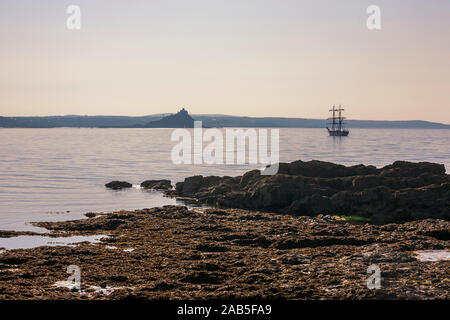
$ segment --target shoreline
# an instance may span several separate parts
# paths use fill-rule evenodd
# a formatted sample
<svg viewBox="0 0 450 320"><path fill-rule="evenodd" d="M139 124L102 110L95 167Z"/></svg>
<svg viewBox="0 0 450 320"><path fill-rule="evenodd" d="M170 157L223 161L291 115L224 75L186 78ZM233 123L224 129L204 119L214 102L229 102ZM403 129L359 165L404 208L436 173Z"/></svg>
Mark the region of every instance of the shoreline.
<svg viewBox="0 0 450 320"><path fill-rule="evenodd" d="M246 299L450 299L448 290L450 267L448 260L434 261L420 261L418 253L430 251L435 254L450 252L448 239L450 221L429 219L397 224L376 225L366 224L351 224L336 217L325 215L315 217L299 216L235 209L188 209L182 206L165 206L165 207L91 215L87 219L58 222L39 222L35 225L49 229L52 236L89 236L102 234L109 236L96 243L81 243L72 247L67 246L9 250L0 254L0 299ZM69 275L65 269L70 265L78 265L81 270L81 293L63 286ZM373 263L381 268L382 286L377 291L366 288L367 269Z"/></svg>
<svg viewBox="0 0 450 320"><path fill-rule="evenodd" d="M192 201L201 206L191 208L173 205L144 209L96 213L86 213L82 219L31 223L36 227L44 228L50 232L0 231L0 238L46 236L54 242L38 242L35 248L0 250L0 299L164 299L168 300L239 299L287 299L291 300L344 299L450 299L450 243L449 194L450 180L443 165L425 162L417 163L398 161L382 168L360 165L347 167L323 161L281 163L277 175L263 177L257 169L236 177L198 176L189 177L172 188L169 180L146 180L141 185L148 189L165 190L164 195L184 200L185 205ZM381 288L369 289L367 280L374 268L380 270ZM81 292L69 281L68 268L80 268ZM105 186L118 189L128 188L132 185L125 181L113 181Z"/></svg>
<svg viewBox="0 0 450 320"><path fill-rule="evenodd" d="M166 190L165 194L177 197L194 198L197 203L216 207L271 211L294 215L315 216L319 214L354 216L372 223L398 223L430 218L450 220L450 175L446 174L445 166L438 163L398 161L380 168L370 165L362 165L347 166L316 160L306 162L299 160L289 163L279 163L276 167L277 173L272 175L263 175L260 170L253 170L236 177L203 176L199 175L185 178L183 182L178 182L174 189Z"/></svg>

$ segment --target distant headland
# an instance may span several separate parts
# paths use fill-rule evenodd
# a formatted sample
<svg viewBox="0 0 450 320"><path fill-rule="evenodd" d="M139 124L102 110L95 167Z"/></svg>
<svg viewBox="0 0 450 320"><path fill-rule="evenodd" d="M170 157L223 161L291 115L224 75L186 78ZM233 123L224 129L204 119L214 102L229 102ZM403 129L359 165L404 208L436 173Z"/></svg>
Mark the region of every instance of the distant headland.
<svg viewBox="0 0 450 320"><path fill-rule="evenodd" d="M164 117L160 120L152 121L144 125L143 127L150 128L194 128L194 120L183 107L178 113Z"/></svg>
<svg viewBox="0 0 450 320"><path fill-rule="evenodd" d="M133 117L129 116L84 116L76 115L54 116L28 117L0 117L0 127L7 128L48 128L67 127L108 128L193 128L195 120L202 121L204 127L234 127L285 128L325 128L326 124L326 119L287 118L281 117L253 117L222 115L190 115L186 109L182 108L178 113L172 114L159 114ZM450 129L450 124L445 124L419 120L394 121L374 120L347 120L347 128L387 128L410 129Z"/></svg>

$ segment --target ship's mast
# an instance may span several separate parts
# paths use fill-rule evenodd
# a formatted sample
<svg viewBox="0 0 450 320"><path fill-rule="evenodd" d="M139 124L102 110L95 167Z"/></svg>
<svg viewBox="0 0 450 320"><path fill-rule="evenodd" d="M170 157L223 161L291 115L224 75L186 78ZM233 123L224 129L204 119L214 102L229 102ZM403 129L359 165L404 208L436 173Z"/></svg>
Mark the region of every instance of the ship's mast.
<svg viewBox="0 0 450 320"><path fill-rule="evenodd" d="M341 106L340 104L339 107L339 128L337 129L342 130L344 117L342 117L342 111L344 111L344 110Z"/></svg>
<svg viewBox="0 0 450 320"><path fill-rule="evenodd" d="M336 122L336 118L335 114L336 110L334 104L333 107L331 110L328 110L333 112L332 119L332 128L333 132L335 130Z"/></svg>

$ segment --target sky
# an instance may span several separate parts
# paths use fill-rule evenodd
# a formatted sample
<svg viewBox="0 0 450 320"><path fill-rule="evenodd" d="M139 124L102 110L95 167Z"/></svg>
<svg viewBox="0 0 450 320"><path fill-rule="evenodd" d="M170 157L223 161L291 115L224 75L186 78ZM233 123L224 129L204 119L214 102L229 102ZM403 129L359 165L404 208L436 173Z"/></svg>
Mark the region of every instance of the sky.
<svg viewBox="0 0 450 320"><path fill-rule="evenodd" d="M372 120L423 120L450 123L450 1L446 0L226 0L68 0L0 0L0 116L75 115L144 115L175 112L184 107L192 114L215 114L317 118L328 118L328 108L334 104L344 104L348 118ZM65 24L70 15L65 12L69 5L78 5L81 10L81 30L69 30ZM381 8L381 30L369 30L366 25L368 16L366 9L371 4Z"/></svg>

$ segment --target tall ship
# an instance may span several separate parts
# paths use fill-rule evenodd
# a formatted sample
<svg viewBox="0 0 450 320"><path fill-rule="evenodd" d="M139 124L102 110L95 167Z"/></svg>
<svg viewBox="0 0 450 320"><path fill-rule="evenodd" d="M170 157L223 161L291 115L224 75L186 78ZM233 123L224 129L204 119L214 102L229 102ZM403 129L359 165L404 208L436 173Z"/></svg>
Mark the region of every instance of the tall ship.
<svg viewBox="0 0 450 320"><path fill-rule="evenodd" d="M342 115L342 111L344 111L340 104L338 108L336 108L333 104L333 108L328 111L332 112L332 117L327 120L330 121L326 124L331 125L331 128L327 127L328 132L330 136L348 136L349 132L348 130L344 128L345 121L344 123L345 116L344 118Z"/></svg>

